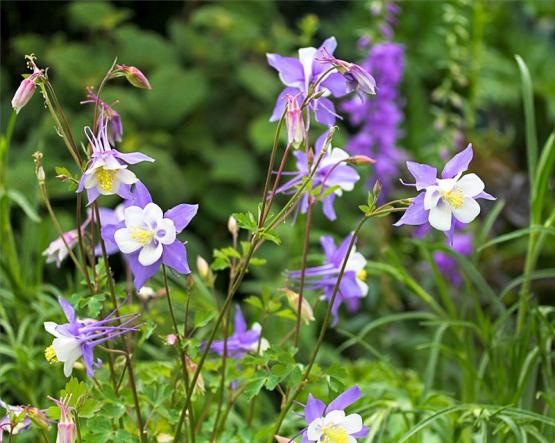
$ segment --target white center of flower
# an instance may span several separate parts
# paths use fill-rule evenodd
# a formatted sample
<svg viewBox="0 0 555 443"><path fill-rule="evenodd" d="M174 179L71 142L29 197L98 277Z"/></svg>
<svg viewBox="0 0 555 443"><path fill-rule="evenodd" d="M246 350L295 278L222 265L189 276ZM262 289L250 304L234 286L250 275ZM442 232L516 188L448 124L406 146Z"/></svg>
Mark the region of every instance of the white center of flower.
<svg viewBox="0 0 555 443"><path fill-rule="evenodd" d="M126 165L121 164L111 155L107 154L101 157L94 158L92 166L85 173L86 176L84 186L87 189L96 188L99 193L103 195L110 195L117 194L121 184L130 185L134 183L138 180L134 173L129 170Z"/></svg>
<svg viewBox="0 0 555 443"><path fill-rule="evenodd" d="M115 241L121 251L125 254L130 254L139 251L138 260L141 265L146 266L152 265L161 258L163 251L163 245L168 245L173 243L176 239L176 230L174 222L170 218L165 218L160 207L153 203L149 203L143 208L136 206L127 207L124 211L124 218L126 227L119 229L115 232Z"/></svg>

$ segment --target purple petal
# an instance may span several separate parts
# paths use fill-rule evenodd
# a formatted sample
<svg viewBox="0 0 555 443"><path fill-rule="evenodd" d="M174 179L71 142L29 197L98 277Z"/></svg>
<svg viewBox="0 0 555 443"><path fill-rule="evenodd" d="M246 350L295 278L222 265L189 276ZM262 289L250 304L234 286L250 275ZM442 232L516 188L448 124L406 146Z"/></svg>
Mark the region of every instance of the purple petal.
<svg viewBox="0 0 555 443"><path fill-rule="evenodd" d="M304 84L304 71L302 65L298 59L290 57L284 57L278 54L267 54L268 64L278 71L280 79L286 86L302 88Z"/></svg>
<svg viewBox="0 0 555 443"><path fill-rule="evenodd" d="M93 351L93 347L83 344L81 347L83 357L86 369L87 374L90 378L94 376L94 371L93 367L94 363Z"/></svg>
<svg viewBox="0 0 555 443"><path fill-rule="evenodd" d="M316 141L314 146L315 148L315 156L318 157L324 145L325 141L329 134L330 130L328 129L322 134L318 137Z"/></svg>
<svg viewBox="0 0 555 443"><path fill-rule="evenodd" d="M84 174L83 173L80 179L78 187L76 191L76 193L78 193L82 192L84 188L84 184L87 176Z"/></svg>
<svg viewBox="0 0 555 443"><path fill-rule="evenodd" d="M301 443L312 443L310 442L312 441L308 440L307 431L304 431L302 435L302 438Z"/></svg>
<svg viewBox="0 0 555 443"><path fill-rule="evenodd" d="M279 121L283 114L285 110L286 106L286 96L289 95L295 96L299 93L299 89L290 87L286 87L288 88L283 89L277 98L275 106L270 118L270 122ZM300 95L298 98L300 101L304 100L304 96Z"/></svg>
<svg viewBox="0 0 555 443"><path fill-rule="evenodd" d="M164 245L162 257L162 261L165 265L169 266L174 269L178 272L184 274L190 274L190 270L187 261L187 254L186 249L183 243L177 240L170 245Z"/></svg>
<svg viewBox="0 0 555 443"><path fill-rule="evenodd" d="M235 334L242 333L246 331L247 330L247 326L244 317L240 308L237 304L234 320L234 330Z"/></svg>
<svg viewBox="0 0 555 443"><path fill-rule="evenodd" d="M132 185L122 183L119 187L117 194L123 199L127 200L132 198L133 196L133 192L132 194L131 187Z"/></svg>
<svg viewBox="0 0 555 443"><path fill-rule="evenodd" d="M92 187L94 188L87 189L87 197L88 201L87 206L89 206L101 195L96 187Z"/></svg>
<svg viewBox="0 0 555 443"><path fill-rule="evenodd" d="M334 208L334 206L335 194L330 194L322 201L323 211L324 215L329 219L327 220L334 221L336 218L336 214Z"/></svg>
<svg viewBox="0 0 555 443"><path fill-rule="evenodd" d="M125 207L132 206L138 206L144 208L147 204L152 202L151 196L147 188L141 181L137 181L134 185L131 197L125 201Z"/></svg>
<svg viewBox="0 0 555 443"><path fill-rule="evenodd" d="M362 394L360 389L357 384L355 386L347 390L341 394L335 399L330 403L326 409L326 414L334 410L343 410L355 402L360 398Z"/></svg>
<svg viewBox="0 0 555 443"><path fill-rule="evenodd" d="M337 267L341 266L342 262L346 256L349 245L353 236L353 233L351 233L343 240L337 249L333 258L333 262Z"/></svg>
<svg viewBox="0 0 555 443"><path fill-rule="evenodd" d="M311 393L310 395L309 393L306 405L304 411L304 416L307 424L309 424L316 419L322 417L325 410L325 406L324 402L313 397Z"/></svg>
<svg viewBox="0 0 555 443"><path fill-rule="evenodd" d="M75 322L76 320L75 311L71 304L68 301L61 297L58 297L58 301L63 310L66 317L71 324Z"/></svg>
<svg viewBox="0 0 555 443"><path fill-rule="evenodd" d="M420 190L429 186L436 185L437 173L437 169L428 165L409 161L407 161L406 164L409 171L412 174L416 181L416 189Z"/></svg>
<svg viewBox="0 0 555 443"><path fill-rule="evenodd" d="M120 221L117 215L115 210L107 208L103 208L99 207L100 222L101 226L115 225L119 223Z"/></svg>
<svg viewBox="0 0 555 443"><path fill-rule="evenodd" d="M129 164L134 164L146 161L151 162L156 161L151 157L139 152L123 153L116 150L112 150L115 152L115 156Z"/></svg>
<svg viewBox="0 0 555 443"><path fill-rule="evenodd" d="M454 238L455 224L452 220L452 223L450 228L448 231L444 231L444 233L447 238L449 246L453 246Z"/></svg>
<svg viewBox="0 0 555 443"><path fill-rule="evenodd" d="M473 153L472 144L469 144L466 149L465 149L456 155L450 160L446 164L442 172L442 178L453 178L458 174L467 170L468 166L471 161L473 157Z"/></svg>
<svg viewBox="0 0 555 443"><path fill-rule="evenodd" d="M403 215L393 226L400 226L404 224L409 225L420 225L425 223L428 221L428 217L429 211L424 209L424 197L426 193L422 192L413 200L412 204L408 207Z"/></svg>
<svg viewBox="0 0 555 443"><path fill-rule="evenodd" d="M325 80L321 82L320 86L329 90L333 96L337 97L341 97L347 94L348 90L347 89L347 82L344 76L336 72L328 75L328 76Z"/></svg>
<svg viewBox="0 0 555 443"><path fill-rule="evenodd" d="M198 205L180 204L169 210L167 210L163 217L171 219L174 223L177 233L179 233L189 224L191 220L196 214L198 210Z"/></svg>
<svg viewBox="0 0 555 443"><path fill-rule="evenodd" d="M481 192L481 193L474 197L475 201L477 199L496 200L496 199L497 198L489 194L484 191Z"/></svg>
<svg viewBox="0 0 555 443"><path fill-rule="evenodd" d="M138 258L139 253L134 253L126 255L131 270L134 276L134 285L137 290L141 289L147 281L154 276L160 267L162 260L159 260L155 263L149 266L144 266L139 263ZM165 246L164 250L167 248Z"/></svg>
<svg viewBox="0 0 555 443"><path fill-rule="evenodd" d="M362 426L364 427L358 432L350 435L353 437L358 438L362 438L366 437L369 433L370 429L366 426Z"/></svg>
<svg viewBox="0 0 555 443"><path fill-rule="evenodd" d="M316 121L322 124L327 126L331 126L335 124L336 118L335 108L333 103L329 99L325 98L319 98L314 102L316 106L315 115Z"/></svg>
<svg viewBox="0 0 555 443"><path fill-rule="evenodd" d="M325 254L328 259L331 259L335 253L336 249L335 243L332 237L330 236L323 236L320 238L320 242Z"/></svg>
<svg viewBox="0 0 555 443"><path fill-rule="evenodd" d="M325 40L319 48L316 57L317 58L327 55L333 55L334 52L337 46L336 38L332 36ZM315 60L312 67L312 71L314 79L321 73L328 69L330 67L329 63L323 63L319 61Z"/></svg>

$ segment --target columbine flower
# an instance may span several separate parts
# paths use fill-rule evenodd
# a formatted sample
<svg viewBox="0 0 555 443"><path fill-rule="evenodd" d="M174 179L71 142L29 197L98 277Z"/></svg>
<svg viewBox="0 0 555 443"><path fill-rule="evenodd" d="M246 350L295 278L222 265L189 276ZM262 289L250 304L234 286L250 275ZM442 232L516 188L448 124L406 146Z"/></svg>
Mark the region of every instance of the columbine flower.
<svg viewBox="0 0 555 443"><path fill-rule="evenodd" d="M113 209L107 208L98 208L100 217L100 224L102 228L110 226L115 226L124 220L124 209L128 203L127 201L120 204ZM112 255L119 252L119 248L113 239L104 239L105 247L107 255ZM95 245L95 255L102 256L102 249L100 244ZM92 211L89 211L89 217L92 217Z"/></svg>
<svg viewBox="0 0 555 443"><path fill-rule="evenodd" d="M94 104L99 107L103 117L109 124L110 129L109 138L112 145L116 142L121 142L123 135L123 128L120 114L109 105L98 97L94 92L92 87L87 87L87 100L81 101L81 104Z"/></svg>
<svg viewBox="0 0 555 443"><path fill-rule="evenodd" d="M292 145L296 150L303 143L305 132L305 127L302 112L297 101L296 97L291 96L287 96L287 105L286 118L285 118L288 135L288 143Z"/></svg>
<svg viewBox="0 0 555 443"><path fill-rule="evenodd" d="M26 408L21 406L15 406L9 405L0 400L0 407L6 410L7 413L4 417L0 418L0 443L3 441L3 433L6 432L11 435L15 435L28 430L31 425L31 420L26 412Z"/></svg>
<svg viewBox="0 0 555 443"><path fill-rule="evenodd" d="M413 201L399 221L394 226L399 226L404 224L413 225L420 225L428 222L432 227L446 233L451 245L453 241L453 234L455 226L455 221L466 224L472 222L480 212L480 207L476 200L481 199L495 200L496 199L484 191L484 183L475 173L463 175L473 157L472 145L470 143L467 148L453 157L445 166L441 174L441 178L437 178L437 169L431 166L407 161L407 168L416 180L415 184L407 184L407 186L414 186L417 191L423 191Z"/></svg>
<svg viewBox="0 0 555 443"><path fill-rule="evenodd" d="M315 60L319 56L323 56L323 50L332 55L337 45L335 37L329 37L318 49L311 47L298 49L299 58L286 57L276 54L267 54L268 64L278 71L281 81L287 86L279 95L271 117L269 121L276 121L280 119L285 109L287 96L297 96L301 102L306 98L311 84L315 84L319 78L330 66ZM347 93L347 86L345 78L337 72L332 72L321 81L313 92L323 94L319 98L311 100L309 104L310 109L314 112L316 120L320 123L326 125L333 125L337 116L334 105L328 96L341 97Z"/></svg>
<svg viewBox="0 0 555 443"><path fill-rule="evenodd" d="M93 149L90 163L87 169L81 178L77 192L82 192L85 188L87 191L88 199L90 204L96 200L100 195L111 195L116 194L123 198L130 198L130 193L131 185L138 182L138 180L134 173L127 169L127 164L134 164L145 161L153 162L155 160L144 154L138 152L128 153L122 153L112 148L108 140L107 127L107 121L103 118L101 118L98 136L94 135L89 127L85 127L85 133Z"/></svg>
<svg viewBox="0 0 555 443"><path fill-rule="evenodd" d="M177 239L176 235L182 232L196 214L199 205L180 204L164 213L160 207L154 203L147 189L142 183L138 182L124 211L124 220L116 225L109 225L102 228L102 236L105 241L113 241L125 256L133 274L135 287L139 290L157 271L164 264L183 274L190 274L185 246L182 242Z"/></svg>
<svg viewBox="0 0 555 443"><path fill-rule="evenodd" d="M247 329L247 325L241 311L240 307L237 305L234 321L234 333L228 337L226 347L228 356L235 358L240 358L246 353L256 353L259 348L259 340L260 342L260 353L263 353L269 346L268 341L264 338L260 339L261 327L260 323L254 323L250 329ZM211 350L221 355L224 355L224 340L212 342Z"/></svg>
<svg viewBox="0 0 555 443"><path fill-rule="evenodd" d="M310 322L315 320L314 314L311 306L307 299L304 296L301 302L301 319L305 324L309 324ZM287 288L283 289L287 298L289 304L297 315L299 299L300 295L297 293Z"/></svg>
<svg viewBox="0 0 555 443"><path fill-rule="evenodd" d="M12 99L11 104L16 113L17 114L30 100L35 92L37 80L43 76L43 71L38 68L34 62L34 56L26 56L28 65L34 72L21 82Z"/></svg>
<svg viewBox="0 0 555 443"><path fill-rule="evenodd" d="M327 443L355 443L357 438L364 438L368 433L370 429L363 425L361 416L357 414L352 414L346 415L345 409L358 400L361 396L361 392L358 386L354 386L341 394L326 407L325 403L309 394L304 411L304 416L308 426L303 433L303 438L302 443L316 442Z"/></svg>
<svg viewBox="0 0 555 443"><path fill-rule="evenodd" d="M335 285L350 242L353 234L349 234L337 248L332 237L328 236L321 237L320 241L327 259L323 265L315 267L310 267L305 270L305 288L324 292L322 298L330 302L332 297ZM362 254L356 251L354 246L349 256L343 276L332 309L332 313L334 317L334 325L338 320L338 311L341 304L345 303L349 312L354 312L359 309L360 299L367 295L369 288L365 282L367 275L365 270L366 260ZM295 271L288 274L291 279L300 281L301 271Z"/></svg>
<svg viewBox="0 0 555 443"><path fill-rule="evenodd" d="M332 187L337 187L335 191L326 196L322 201L324 213L329 220L335 220L336 216L334 208L334 201L336 196L341 196L344 191L350 191L354 189L354 184L360 179L359 175L355 169L347 164L350 159L349 155L343 149L337 148L333 148L324 154L312 179L313 187L321 186L321 193ZM276 190L277 193L291 193L295 192L295 187L301 184L304 178L309 176L310 172L308 159L305 152L295 151L294 154L297 160L297 172L287 174L295 176L285 183ZM315 145L316 151L314 158L318 158L326 140L328 134L326 131L317 141ZM309 196L305 192L300 207L303 214L307 211L309 202Z"/></svg>
<svg viewBox="0 0 555 443"><path fill-rule="evenodd" d="M56 443L73 443L77 440L76 425L74 421L73 415L68 405L67 406L68 399L63 399L59 400L51 397L48 398L57 404L60 410L60 418L57 425L58 431L56 441Z"/></svg>
<svg viewBox="0 0 555 443"><path fill-rule="evenodd" d="M145 89L152 89L149 81L145 75L137 68L133 66L120 65L116 65L116 72L121 72L131 84L135 87Z"/></svg>
<svg viewBox="0 0 555 443"><path fill-rule="evenodd" d="M61 265L61 264L69 254L69 251L73 249L78 243L78 229L73 229L73 230L63 233L62 236L51 242L46 250L41 254L46 257L46 263L51 263L55 262L58 269Z"/></svg>
<svg viewBox="0 0 555 443"><path fill-rule="evenodd" d="M364 68L359 65L335 58L327 52L325 48L322 50L323 54L315 60L326 65L330 65L335 67L341 75L345 78L347 87L347 92L351 92L356 91L359 96L363 98L363 94L374 95L376 90L376 81Z"/></svg>
<svg viewBox="0 0 555 443"><path fill-rule="evenodd" d="M94 361L93 354L94 347L120 335L138 330L134 327L126 326L137 319L137 315L127 315L116 317L111 314L102 320L85 319L81 320L76 317L73 307L64 299L59 296L58 300L69 323L59 324L52 322L44 322L44 329L55 337L52 344L45 351L45 357L50 362L60 361L64 363L64 374L67 378L71 375L74 363L82 356L84 360L88 376L92 377L94 373L94 367L100 364ZM118 321L122 323L114 326L109 325Z"/></svg>
<svg viewBox="0 0 555 443"><path fill-rule="evenodd" d="M403 78L404 66L404 50L401 45L393 43L381 43L372 47L367 58L363 63L363 67L375 77L379 91L373 100L367 100L363 101L355 97L341 105L342 110L348 113L350 122L354 126L361 126L360 130L348 143L346 148L350 153L368 155L376 159L376 165L374 169L374 176L370 186L377 180L384 185L380 201L384 202L393 184L393 179L399 175L399 164L405 157L396 145L400 135L400 125L404 118L399 97L399 85Z"/></svg>

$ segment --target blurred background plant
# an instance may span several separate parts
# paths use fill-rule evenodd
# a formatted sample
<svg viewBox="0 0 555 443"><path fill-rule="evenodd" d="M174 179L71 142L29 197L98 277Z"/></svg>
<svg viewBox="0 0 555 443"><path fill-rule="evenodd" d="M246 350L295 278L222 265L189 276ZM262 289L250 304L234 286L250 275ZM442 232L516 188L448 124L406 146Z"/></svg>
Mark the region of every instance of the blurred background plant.
<svg viewBox="0 0 555 443"><path fill-rule="evenodd" d="M478 156L473 165L498 200L474 231L474 250L467 258L455 257L462 280L457 286L438 270L434 252L449 254L442 241L402 239L391 230L392 218L376 220L362 233L358 248L370 259L370 292L362 311L329 335L322 352L322 365L336 363L337 374L329 376L330 387L353 379L375 394L372 412L376 441L395 442L420 418L412 413L403 423L401 411L455 408L457 401L507 405L553 414L553 390L543 384L550 376L553 328L551 307L532 308L527 338L517 346L510 339L507 310L517 301L531 232L513 235L531 224L543 223L553 207L553 193L548 191L538 220L530 220L529 176L530 126L526 132L522 101L521 76L513 54L521 54L532 77L535 137L542 147L555 122L555 79L551 60L555 59L555 4L546 1L496 2L481 0L399 2L395 23L387 23L387 2L377 1L270 2L266 1L176 2L4 2L2 7L1 132L6 133L11 99L24 71L23 54L35 53L49 72L74 133L82 137L82 127L90 123L91 105L81 105L87 86L95 85L116 57L123 64L139 66L148 76L153 88L145 93L113 83L107 86L102 97L122 115L124 130L123 152L139 150L157 159L155 163L135 167L163 209L184 201L199 203L201 209L188 234L191 265L196 254L209 258L214 248L228 242L227 219L232 212L255 210L275 127L268 119L282 84L266 62L265 52L288 54L303 46L317 46L327 35L337 36L339 58L362 61L376 42L393 41L402 45L406 59L398 102L404 116L397 145L407 159L436 164L471 141ZM10 201L20 263L19 292L13 292L8 271L3 273L0 289L0 397L11 403L45 405L47 396L63 386L61 375L55 376L42 356L46 340L37 325L56 313L55 296L80 291L68 262L58 271L39 256L57 235L40 204L31 155L42 150L49 191L65 230L75 228L74 194L56 178L56 167L67 164L67 154L37 96L19 116L11 142L3 202ZM282 226L280 234L289 247L262 249L268 265L255 268L241 289L244 296L283 287L283 268L298 268L302 248L303 224ZM524 427L538 418L499 414L494 407L456 410L458 419L450 422L442 414L417 441L469 441L467 423L488 434L501 425L510 431L515 420ZM313 242L324 232L344 236L356 224L358 202L365 201L368 188L360 185L352 196L336 201L338 219L333 225L318 214ZM555 285L555 243L547 237L532 284L538 301L549 306ZM419 291L435 295L457 312L445 322L430 316L412 294ZM162 375L166 351L146 342L143 353ZM345 144L358 130L346 120L340 122L335 146ZM305 327L300 349L310 349L316 328ZM270 324L266 336L282 336L290 325ZM513 237L485 248L487 240L505 234ZM465 322L479 322L480 332L474 337ZM391 196L402 198L407 193L394 183ZM154 404L168 392L147 392ZM533 427L533 433L553 441L545 429ZM527 382L544 370L539 387ZM270 395L259 402L258 409L274 400ZM347 369L339 369L345 361L357 361ZM242 418L232 414L230 422L237 425ZM150 382L146 365L139 373ZM164 307L153 310L161 321ZM244 441L253 436L243 429ZM258 303L250 299L253 314ZM166 421L176 420L168 410Z"/></svg>

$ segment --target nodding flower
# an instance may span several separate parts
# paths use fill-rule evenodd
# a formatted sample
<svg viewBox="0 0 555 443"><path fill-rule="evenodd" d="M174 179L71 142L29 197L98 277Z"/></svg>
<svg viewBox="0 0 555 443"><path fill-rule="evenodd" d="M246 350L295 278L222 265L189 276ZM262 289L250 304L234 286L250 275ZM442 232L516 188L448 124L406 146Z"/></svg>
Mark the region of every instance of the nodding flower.
<svg viewBox="0 0 555 443"><path fill-rule="evenodd" d="M110 143L113 145L122 141L123 133L123 127L121 118L119 113L113 109L113 107L109 105L95 94L93 89L90 85L87 89L87 100L81 101L81 104L94 104L99 107L103 117L109 124L110 131L108 135Z"/></svg>
<svg viewBox="0 0 555 443"><path fill-rule="evenodd" d="M18 406L10 405L0 400L0 408L6 410L6 415L0 418L0 443L2 443L4 432L7 432L10 436L22 433L28 430L33 422L38 425L45 428L49 426L50 422L44 411L32 406Z"/></svg>
<svg viewBox="0 0 555 443"><path fill-rule="evenodd" d="M135 87L143 89L152 89L152 88L148 79L139 69L133 66L119 65L119 63L116 67L116 72L121 72L125 76L129 83Z"/></svg>
<svg viewBox="0 0 555 443"><path fill-rule="evenodd" d="M109 141L107 129L107 120L101 116L98 134L94 135L92 131L89 127L85 127L85 133L93 149L90 163L81 178L77 192L81 192L86 188L89 205L95 201L100 195L112 195L116 194L125 199L131 197L131 185L137 183L138 179L133 172L128 169L128 164L135 164L145 161L152 162L155 160L144 154L138 152L126 153L122 153L117 150L112 148Z"/></svg>
<svg viewBox="0 0 555 443"><path fill-rule="evenodd" d="M363 99L363 94L372 95L376 94L376 81L364 68L359 65L335 58L327 52L325 48L322 51L322 56L315 59L324 64L334 66L341 75L345 78L347 86L347 92L351 92L356 91Z"/></svg>
<svg viewBox="0 0 555 443"><path fill-rule="evenodd" d="M129 325L137 320L138 316L133 314L128 315L114 316L113 312L102 320L86 319L81 320L76 317L75 311L71 304L59 296L58 301L69 323L59 324L50 321L44 323L44 329L55 337L51 346L47 347L45 351L45 357L51 363L59 361L64 363L64 373L65 377L70 377L75 362L82 356L84 360L87 373L91 378L94 374L94 367L98 367L102 363L94 360L93 351L96 346L121 335L139 330L138 328Z"/></svg>
<svg viewBox="0 0 555 443"><path fill-rule="evenodd" d="M33 70L32 74L22 80L11 101L12 108L15 110L16 114L28 103L34 94L36 87L36 81L44 75L44 71L38 68L34 62L35 58L33 55L26 56L28 67Z"/></svg>
<svg viewBox="0 0 555 443"><path fill-rule="evenodd" d="M57 426L58 430L56 443L74 443L77 439L76 426L71 409L68 404L70 399L70 397L63 398L59 400L49 396L49 399L56 403L56 404L60 410L60 418Z"/></svg>
<svg viewBox="0 0 555 443"><path fill-rule="evenodd" d="M288 143L296 149L300 147L303 142L305 135L305 126L302 114L302 111L295 96L287 95L287 107L285 119L288 136Z"/></svg>

